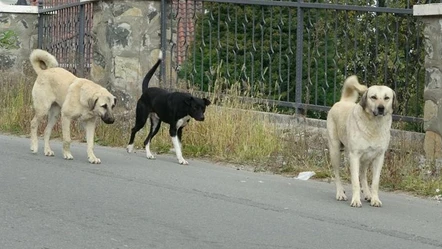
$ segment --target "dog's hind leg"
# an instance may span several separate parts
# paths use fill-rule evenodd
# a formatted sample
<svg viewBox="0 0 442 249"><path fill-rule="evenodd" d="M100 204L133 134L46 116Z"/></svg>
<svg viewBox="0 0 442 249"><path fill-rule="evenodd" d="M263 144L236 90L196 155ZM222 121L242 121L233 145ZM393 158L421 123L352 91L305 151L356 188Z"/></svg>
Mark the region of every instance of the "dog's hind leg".
<svg viewBox="0 0 442 249"><path fill-rule="evenodd" d="M345 193L345 192L340 176L340 166L341 156L340 147L340 143L339 141L335 142L329 141L329 146L330 158L334 173L336 189L336 200L341 201L345 201L348 199Z"/></svg>
<svg viewBox="0 0 442 249"><path fill-rule="evenodd" d="M127 146L127 152L129 153L133 152L134 145L134 141L136 133L145 126L148 117L148 113L143 103L138 102L140 103L137 103L136 112L136 118L135 125L131 130L131 134L129 142Z"/></svg>
<svg viewBox="0 0 442 249"><path fill-rule="evenodd" d="M31 129L30 136L31 143L30 148L33 154L38 152L38 134L37 136L38 131L38 127L43 117L37 114L35 114L30 124Z"/></svg>
<svg viewBox="0 0 442 249"><path fill-rule="evenodd" d="M33 119L31 120L30 127L31 128L30 137L31 143L30 148L33 154L38 152L38 129L39 125L43 119L47 114L49 111L51 106L50 105L46 105L46 102L38 101L34 99L33 101L34 103L34 109L35 113Z"/></svg>
<svg viewBox="0 0 442 249"><path fill-rule="evenodd" d="M334 173L336 189L336 200L341 201L346 201L347 197L345 194L344 188L341 181L340 174L341 150L340 152L341 146L341 142L337 136L337 132L335 123L327 120L327 127L328 145L330 156L330 158Z"/></svg>
<svg viewBox="0 0 442 249"><path fill-rule="evenodd" d="M146 152L146 157L149 159L155 159L155 156L151 153L150 148L150 143L153 138L158 132L160 128L161 124L161 121L156 114L152 113L150 117L150 123L151 121L150 129L149 133L144 142L144 144Z"/></svg>
<svg viewBox="0 0 442 249"><path fill-rule="evenodd" d="M52 130L56 122L61 109L57 104L53 104L50 109L48 113L48 120L47 125L44 132L44 152L46 156L54 156L54 153L50 147L50 146L49 142Z"/></svg>

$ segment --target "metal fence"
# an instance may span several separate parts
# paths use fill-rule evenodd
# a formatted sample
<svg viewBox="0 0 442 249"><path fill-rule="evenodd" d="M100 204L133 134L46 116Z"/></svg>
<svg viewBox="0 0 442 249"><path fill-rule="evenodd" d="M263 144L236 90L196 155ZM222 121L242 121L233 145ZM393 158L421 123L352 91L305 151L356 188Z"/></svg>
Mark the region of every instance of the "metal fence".
<svg viewBox="0 0 442 249"><path fill-rule="evenodd" d="M57 58L60 66L79 76L84 77L90 73L90 69L92 57L92 48L93 40L92 33L93 1L77 0L40 0L38 4L39 8L38 27L38 47L47 50Z"/></svg>
<svg viewBox="0 0 442 249"><path fill-rule="evenodd" d="M394 118L406 121L417 122L422 121L423 109L423 91L425 78L423 38L422 34L423 26L412 14L412 5L417 3L404 0L385 1L371 0L358 1L338 0L325 1L251 0L173 0L169 2L163 1L163 13L167 13L162 25L172 30L163 40L172 56L173 64L172 70L178 75L176 82L163 77L163 86L172 88L185 84L190 88L205 92L223 91L234 85L239 88L243 96L257 100L273 103L287 110L293 109L314 117L324 118L327 110L340 96L342 83L347 76L355 73L362 82L368 85L383 84L392 87L396 92L400 105Z"/></svg>
<svg viewBox="0 0 442 249"><path fill-rule="evenodd" d="M326 110L339 99L342 83L348 75L356 74L362 82L369 85L382 84L392 87L396 92L400 104L395 119L421 123L423 114L423 91L425 79L423 38L422 34L423 26L412 14L412 5L418 3L405 0L382 1L374 0L333 0L329 1L247 0L162 0L161 35L162 47L172 55L172 72L165 73L166 67L162 65L162 86L169 88L177 88L183 84L190 88L204 92L223 92L235 86L245 98L275 104L287 112L294 110L316 118L324 118ZM62 66L80 76L88 75L90 70L93 38L91 34L93 2L76 0L52 0L39 3L39 47L47 50L56 56ZM166 79L166 75L178 75Z"/></svg>

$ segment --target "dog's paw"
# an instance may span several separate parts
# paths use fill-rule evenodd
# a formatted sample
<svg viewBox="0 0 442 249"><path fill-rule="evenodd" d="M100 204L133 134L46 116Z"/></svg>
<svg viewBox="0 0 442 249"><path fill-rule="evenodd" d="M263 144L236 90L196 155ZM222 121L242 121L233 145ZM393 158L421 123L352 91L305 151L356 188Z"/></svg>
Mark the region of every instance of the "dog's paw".
<svg viewBox="0 0 442 249"><path fill-rule="evenodd" d="M354 199L356 198L352 198L351 205L351 207L362 207L362 203L360 199L358 198Z"/></svg>
<svg viewBox="0 0 442 249"><path fill-rule="evenodd" d="M45 156L53 157L54 155L54 151L53 151L49 149L45 149L45 154L44 152Z"/></svg>
<svg viewBox="0 0 442 249"><path fill-rule="evenodd" d="M340 192L342 193L337 193L336 198L337 201L347 201L348 199L344 192Z"/></svg>
<svg viewBox="0 0 442 249"><path fill-rule="evenodd" d="M146 154L146 158L149 159L153 160L157 158L152 154Z"/></svg>
<svg viewBox="0 0 442 249"><path fill-rule="evenodd" d="M64 153L63 157L64 155L64 159L69 160L73 160L73 157L71 153L65 152Z"/></svg>
<svg viewBox="0 0 442 249"><path fill-rule="evenodd" d="M35 154L36 153L38 152L38 146L33 144L31 144L30 148L31 152Z"/></svg>
<svg viewBox="0 0 442 249"><path fill-rule="evenodd" d="M45 152L45 156L54 156L54 152L51 150L49 150Z"/></svg>
<svg viewBox="0 0 442 249"><path fill-rule="evenodd" d="M91 164L101 164L101 161L98 157L97 159L94 155L94 157L89 157L88 159Z"/></svg>
<svg viewBox="0 0 442 249"><path fill-rule="evenodd" d="M134 148L134 145L133 144L129 144L126 149L127 149L128 154L129 153L132 153Z"/></svg>
<svg viewBox="0 0 442 249"><path fill-rule="evenodd" d="M367 202L371 202L372 198L371 194L364 194L364 198Z"/></svg>
<svg viewBox="0 0 442 249"><path fill-rule="evenodd" d="M188 165L189 163L183 158L179 159L178 158L179 164L184 165Z"/></svg>
<svg viewBox="0 0 442 249"><path fill-rule="evenodd" d="M374 207L380 207L382 206L382 202L378 199L380 198L372 198L370 202L370 205Z"/></svg>

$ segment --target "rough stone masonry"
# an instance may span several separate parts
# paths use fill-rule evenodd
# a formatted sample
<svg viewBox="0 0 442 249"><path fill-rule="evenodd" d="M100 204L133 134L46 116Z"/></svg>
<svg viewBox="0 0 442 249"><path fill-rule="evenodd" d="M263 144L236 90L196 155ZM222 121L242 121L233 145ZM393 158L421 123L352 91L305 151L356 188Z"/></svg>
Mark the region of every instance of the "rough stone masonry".
<svg viewBox="0 0 442 249"><path fill-rule="evenodd" d="M424 22L424 44L426 52L425 59L426 81L425 80L424 99L425 103L424 110L424 128L426 132L425 134L424 147L427 159L442 159L442 43L440 42L442 39L442 16L440 10L442 10L442 4L426 4L422 5L415 5L413 11L415 16L422 16L421 20Z"/></svg>
<svg viewBox="0 0 442 249"><path fill-rule="evenodd" d="M93 32L96 38L93 49L94 53L93 58L94 62L91 69L91 76L93 80L101 84L107 84L121 99L128 110L141 93L141 82L146 72L150 69L157 59L157 55L160 48L160 1L100 1L95 4L94 15ZM154 77L151 82L152 85L158 85L159 79Z"/></svg>

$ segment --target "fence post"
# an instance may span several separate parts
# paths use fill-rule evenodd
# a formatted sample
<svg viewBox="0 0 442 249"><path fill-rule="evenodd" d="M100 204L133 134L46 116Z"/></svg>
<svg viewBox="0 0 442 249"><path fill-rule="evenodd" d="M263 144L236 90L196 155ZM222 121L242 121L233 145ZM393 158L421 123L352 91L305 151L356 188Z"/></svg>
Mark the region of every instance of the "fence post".
<svg viewBox="0 0 442 249"><path fill-rule="evenodd" d="M41 12L43 8L43 0L38 0L38 40L38 48L41 49L42 49L43 43L43 20L44 20Z"/></svg>
<svg viewBox="0 0 442 249"><path fill-rule="evenodd" d="M161 25L160 29L161 34L160 43L160 48L163 54L163 59L160 66L160 80L159 85L164 87L166 82L166 63L165 63L167 55L166 53L167 49L166 39L167 17L167 6L166 0L161 0L161 8L160 6L161 12Z"/></svg>
<svg viewBox="0 0 442 249"><path fill-rule="evenodd" d="M297 34L296 51L296 77L295 98L295 102L296 114L303 113L302 102L302 68L303 62L302 64L303 56L303 37L304 15L302 7L298 6L297 9L297 29L296 36ZM298 0L299 3L303 2L303 0Z"/></svg>
<svg viewBox="0 0 442 249"><path fill-rule="evenodd" d="M79 50L77 54L77 61L78 71L77 71L80 77L84 77L85 59L85 45L84 41L85 31L85 5L80 5L79 8L79 33L78 46Z"/></svg>
<svg viewBox="0 0 442 249"><path fill-rule="evenodd" d="M426 53L424 67L425 65L426 77L425 81L424 98L425 103L424 110L424 124L425 134L424 147L426 158L431 160L442 159L442 45L440 42L440 38L442 35L442 31L440 28L440 24L442 21L442 6L441 2L436 4L430 4L414 5L413 10L414 16L420 16L424 24L424 29L423 33L425 38L424 43Z"/></svg>

